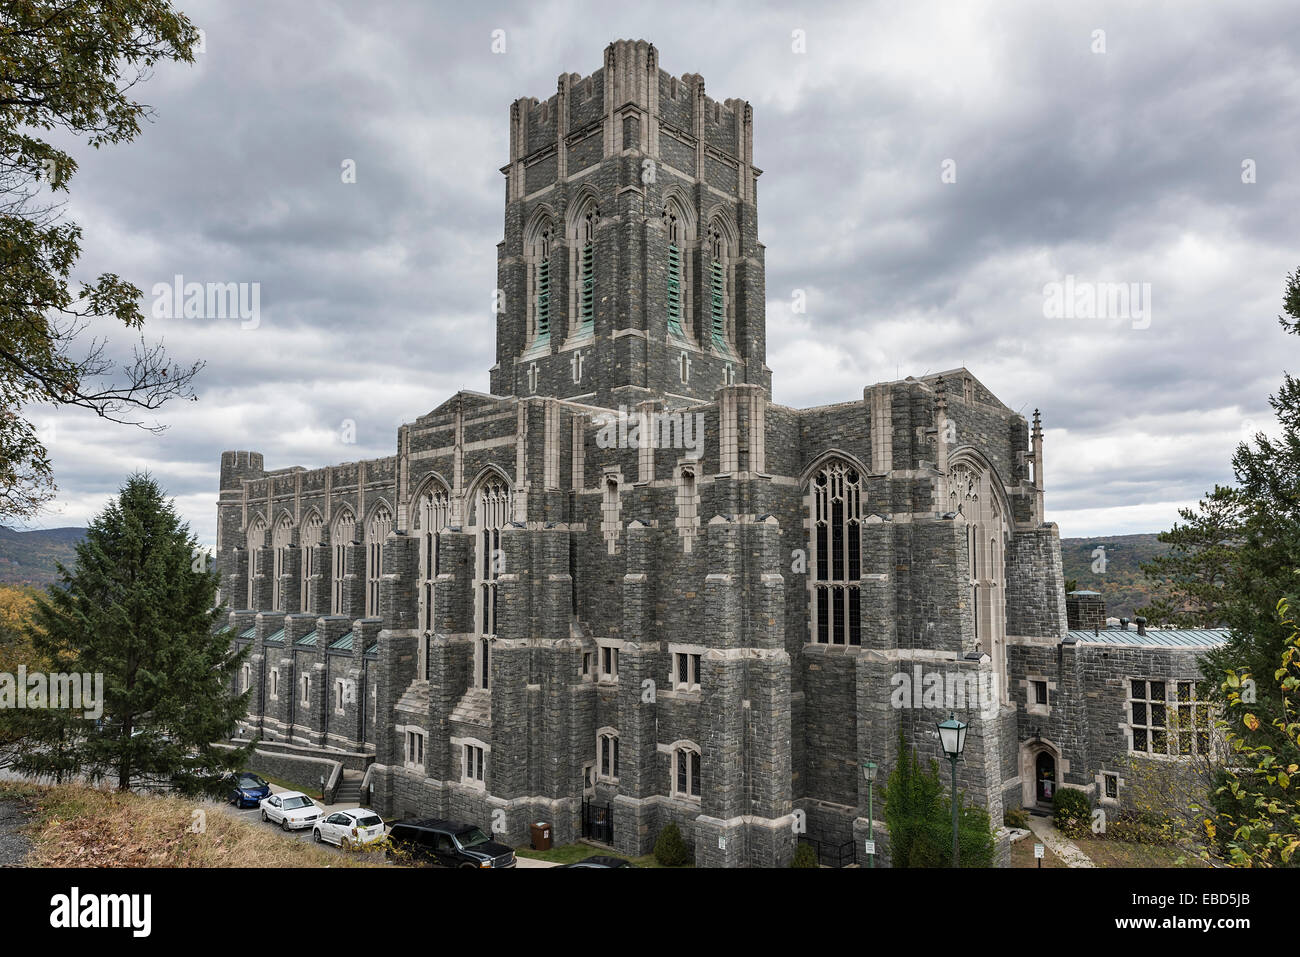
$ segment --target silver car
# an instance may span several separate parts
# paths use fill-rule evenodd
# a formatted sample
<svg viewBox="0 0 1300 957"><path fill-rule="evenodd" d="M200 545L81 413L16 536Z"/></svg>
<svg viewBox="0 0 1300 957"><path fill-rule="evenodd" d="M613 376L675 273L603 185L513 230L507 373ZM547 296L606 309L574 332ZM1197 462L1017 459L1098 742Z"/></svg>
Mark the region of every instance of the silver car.
<svg viewBox="0 0 1300 957"><path fill-rule="evenodd" d="M278 823L283 830L294 830L308 828L314 826L320 817L320 810L310 797L300 792L289 791L271 795L260 802L262 820Z"/></svg>

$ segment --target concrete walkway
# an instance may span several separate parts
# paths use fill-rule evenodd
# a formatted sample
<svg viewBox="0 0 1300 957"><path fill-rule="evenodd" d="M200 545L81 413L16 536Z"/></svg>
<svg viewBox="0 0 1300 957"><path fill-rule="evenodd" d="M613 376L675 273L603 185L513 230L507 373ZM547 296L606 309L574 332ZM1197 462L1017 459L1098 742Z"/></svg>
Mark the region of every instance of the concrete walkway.
<svg viewBox="0 0 1300 957"><path fill-rule="evenodd" d="M1029 828L1039 840L1070 868L1091 868L1097 866L1078 847L1058 830L1050 818L1030 814L1029 819Z"/></svg>

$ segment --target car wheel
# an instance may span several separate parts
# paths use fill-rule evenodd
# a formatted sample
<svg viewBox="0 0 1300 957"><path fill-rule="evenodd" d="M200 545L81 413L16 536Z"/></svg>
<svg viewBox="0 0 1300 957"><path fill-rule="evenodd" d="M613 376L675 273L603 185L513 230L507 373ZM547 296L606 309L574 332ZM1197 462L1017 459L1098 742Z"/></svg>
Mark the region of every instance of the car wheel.
<svg viewBox="0 0 1300 957"><path fill-rule="evenodd" d="M468 863L464 863L459 865L460 869L478 869L474 864Z"/></svg>
<svg viewBox="0 0 1300 957"><path fill-rule="evenodd" d="M314 829L313 833L313 837L314 841L318 844L323 843L322 835L319 829Z"/></svg>
<svg viewBox="0 0 1300 957"><path fill-rule="evenodd" d="M282 830L287 832L289 830L288 825L288 820L289 819L285 818L280 822L280 826Z"/></svg>
<svg viewBox="0 0 1300 957"><path fill-rule="evenodd" d="M266 811L262 809L261 814L261 820L264 822L269 821L268 816Z"/></svg>

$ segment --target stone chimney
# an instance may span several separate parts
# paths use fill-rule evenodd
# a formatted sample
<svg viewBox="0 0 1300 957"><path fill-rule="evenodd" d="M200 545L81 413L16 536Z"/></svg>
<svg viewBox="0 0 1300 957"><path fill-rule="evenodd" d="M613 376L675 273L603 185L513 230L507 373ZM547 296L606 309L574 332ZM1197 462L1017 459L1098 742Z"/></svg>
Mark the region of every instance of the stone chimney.
<svg viewBox="0 0 1300 957"><path fill-rule="evenodd" d="M1085 590L1075 590L1066 595L1067 626L1071 630L1099 630L1105 627L1106 616L1104 599L1099 592Z"/></svg>

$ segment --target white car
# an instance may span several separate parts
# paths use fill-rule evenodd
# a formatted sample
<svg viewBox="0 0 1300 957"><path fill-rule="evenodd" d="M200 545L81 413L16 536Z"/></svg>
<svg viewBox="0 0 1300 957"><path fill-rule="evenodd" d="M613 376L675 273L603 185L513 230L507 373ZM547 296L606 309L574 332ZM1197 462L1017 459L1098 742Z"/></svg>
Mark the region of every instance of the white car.
<svg viewBox="0 0 1300 957"><path fill-rule="evenodd" d="M289 791L271 795L260 802L262 820L278 823L283 830L291 830L312 827L321 818L320 810L310 797L300 792Z"/></svg>
<svg viewBox="0 0 1300 957"><path fill-rule="evenodd" d="M371 810L363 808L354 808L330 814L312 828L314 841L333 844L345 849L381 840L385 835L385 826L381 817Z"/></svg>

